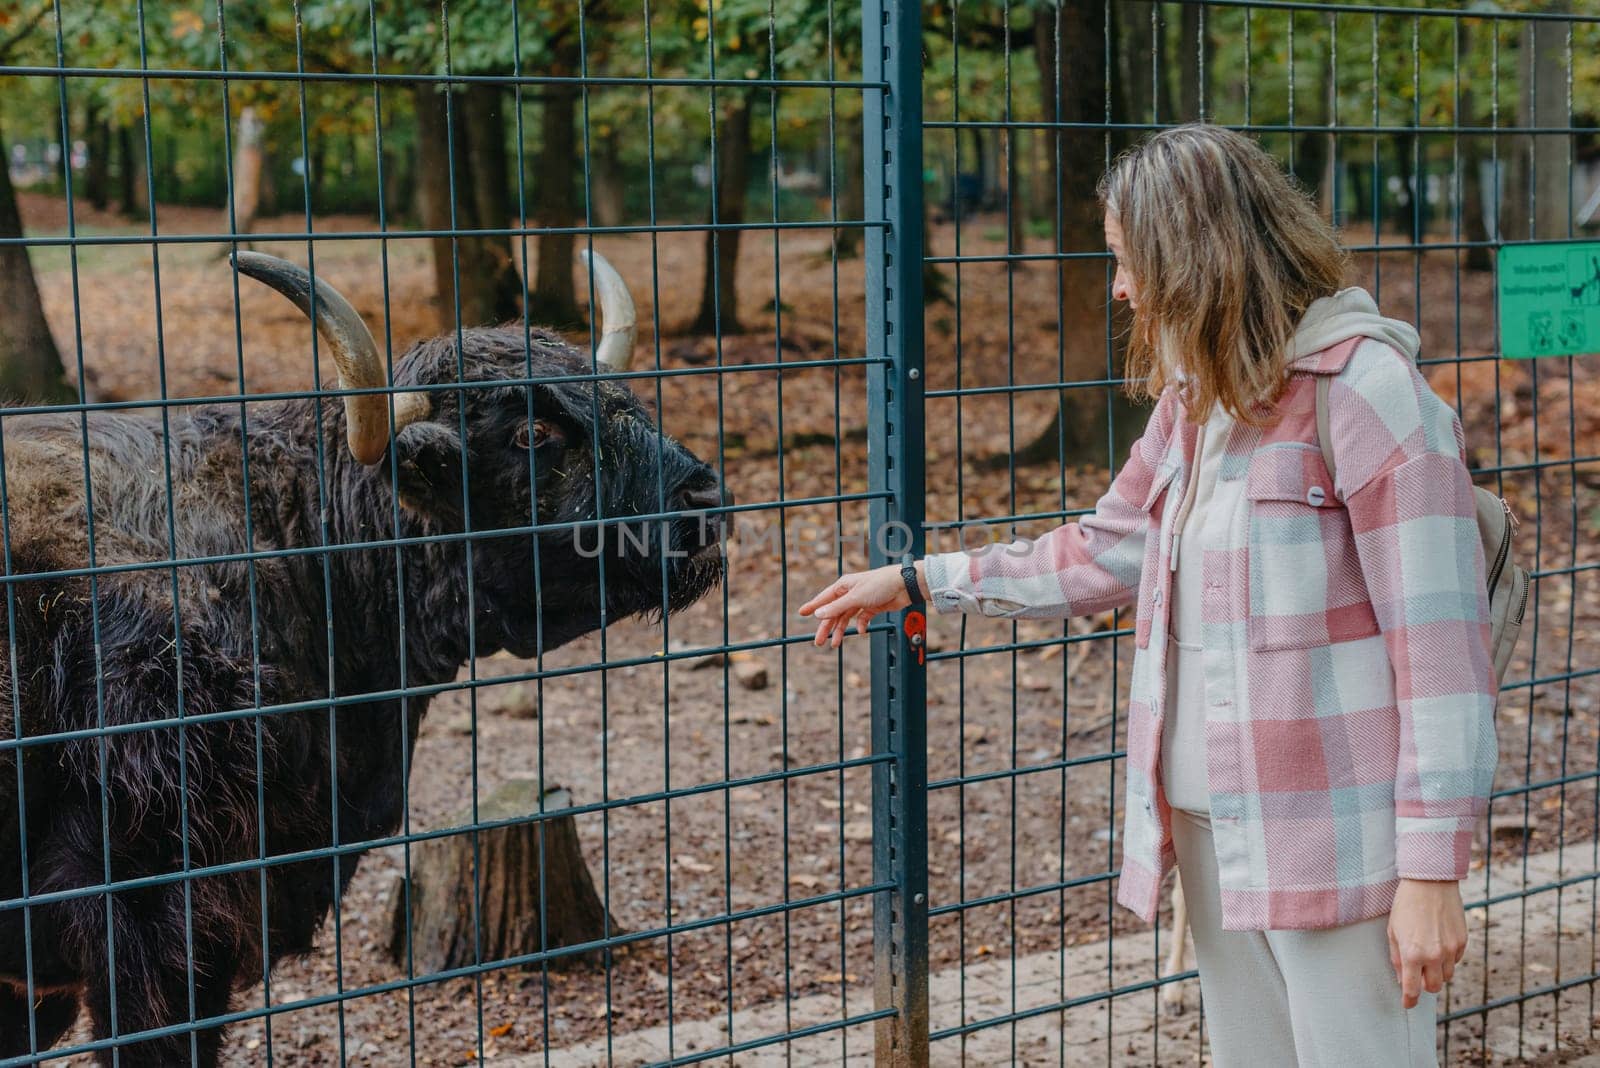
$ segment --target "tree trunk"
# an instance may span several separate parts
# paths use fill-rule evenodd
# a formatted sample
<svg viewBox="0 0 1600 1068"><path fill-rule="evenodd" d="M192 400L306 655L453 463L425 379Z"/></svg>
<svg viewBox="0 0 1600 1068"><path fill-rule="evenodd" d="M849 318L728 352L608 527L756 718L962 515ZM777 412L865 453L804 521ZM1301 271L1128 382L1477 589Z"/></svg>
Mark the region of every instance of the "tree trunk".
<svg viewBox="0 0 1600 1068"><path fill-rule="evenodd" d="M983 128L977 126L969 128L970 138L970 150L968 170L974 177L975 200L970 206L970 212L963 211L963 217L982 211L989 200L990 188L989 165L989 156L986 150Z"/></svg>
<svg viewBox="0 0 1600 1068"><path fill-rule="evenodd" d="M1025 252L1028 217L1027 213L1028 199L1023 183L1020 156L1023 150L1023 133L1019 130L1012 129L1006 131L1003 142L1005 157L1006 191L1006 207L1008 214L1008 254L1020 254ZM1008 270L1015 270L1025 265L1025 262L1008 261Z"/></svg>
<svg viewBox="0 0 1600 1068"><path fill-rule="evenodd" d="M85 122L85 136L88 158L84 178L84 194L89 203L98 210L104 210L110 202L110 167L111 133L109 124L105 117L103 103L92 97L86 109Z"/></svg>
<svg viewBox="0 0 1600 1068"><path fill-rule="evenodd" d="M1180 77L1179 100L1180 117L1184 121L1198 121L1210 112L1210 74L1214 50L1208 25L1202 30L1202 9L1198 4L1184 3L1181 11L1179 37L1179 71ZM1205 63L1201 62L1203 52Z"/></svg>
<svg viewBox="0 0 1600 1068"><path fill-rule="evenodd" d="M416 184L417 173L415 147L408 150L398 150L386 145L384 149L384 201L385 213L391 221L414 210L417 193Z"/></svg>
<svg viewBox="0 0 1600 1068"><path fill-rule="evenodd" d="M265 155L259 184L257 220L278 214L279 192L273 168L266 159Z"/></svg>
<svg viewBox="0 0 1600 1068"><path fill-rule="evenodd" d="M752 108L750 94L724 90L722 114L718 125L716 197L716 223L735 226L743 222L751 152ZM733 334L742 332L737 303L737 264L742 231L733 230L707 230L705 244L706 266L699 312L690 329L690 333L705 334L714 333Z"/></svg>
<svg viewBox="0 0 1600 1068"><path fill-rule="evenodd" d="M1042 130L1035 133L1028 141L1026 164L1028 175L1028 214L1031 221L1053 222L1054 206L1054 190L1049 187L1054 175L1053 143L1047 131Z"/></svg>
<svg viewBox="0 0 1600 1068"><path fill-rule="evenodd" d="M154 187L154 196L158 204L163 198L164 189L158 182L164 179L168 184L167 189L171 194L170 199L178 200L181 192L181 184L176 177L176 169L178 152L177 139L170 132L161 137L160 141L151 140L151 159L160 161L159 169L154 172L159 178ZM160 148L158 157L156 145L159 143Z"/></svg>
<svg viewBox="0 0 1600 1068"><path fill-rule="evenodd" d="M1057 122L1103 123L1106 104L1103 95L1107 33L1104 4L1097 0L1064 0L1060 5L1037 8L1034 27L1035 57L1041 72L1042 114ZM1060 199L1051 217L1061 220L1054 235L1054 251L1079 253L1104 250L1103 226L1096 193L1105 151L1104 135L1097 130L1052 130L1049 154L1053 171L1059 161L1060 174L1048 183ZM1138 435L1145 417L1119 392L1108 399L1104 388L1081 388L1063 393L1061 411L1016 455L1020 462L1055 462L1064 447L1068 463L1100 458L1107 440L1108 419L1113 420L1119 441ZM1106 268L1102 260L1057 260L1060 329L1066 356L1064 371L1067 382L1105 378ZM1057 37L1064 62L1056 63ZM1004 455L993 458L1003 465Z"/></svg>
<svg viewBox="0 0 1600 1068"><path fill-rule="evenodd" d="M1318 132L1296 134L1294 170L1295 177L1305 189L1323 201L1323 188L1328 179L1328 169L1332 146L1332 134ZM1333 91L1330 62L1320 65L1325 72L1317 91L1307 95L1311 102L1310 107L1303 107L1296 117L1298 122L1310 125L1327 125L1330 112L1331 95Z"/></svg>
<svg viewBox="0 0 1600 1068"><path fill-rule="evenodd" d="M579 221L576 195L576 163L579 151L576 133L577 95L567 86L547 86L541 110L540 182L537 188L537 218L542 227L572 227ZM575 234L569 233L539 235L536 281L529 297L530 319L559 329L580 326L584 321L577 305L574 277Z"/></svg>
<svg viewBox="0 0 1600 1068"><path fill-rule="evenodd" d="M950 304L954 302L948 277L935 263L928 261L927 256L933 253L932 228L932 215L925 210L922 214L924 260L922 272L923 295L925 304L939 303Z"/></svg>
<svg viewBox="0 0 1600 1068"><path fill-rule="evenodd" d="M1065 0L1057 7L1045 7L1036 12L1035 41L1041 72L1041 89L1044 114L1061 123L1100 123L1104 121L1104 54L1106 29L1103 5L1095 0ZM1065 248L1080 251L1104 247L1096 189L1103 166L1103 133L1095 130L1054 130L1061 143L1059 155L1062 170L1052 187L1059 191L1064 225L1058 237ZM1062 54L1070 60L1057 66L1053 49L1058 30L1051 18L1060 18L1059 33Z"/></svg>
<svg viewBox="0 0 1600 1068"><path fill-rule="evenodd" d="M142 126L135 125L119 127L118 135L120 174L119 196L121 213L127 217L139 219L146 218L148 214L148 177Z"/></svg>
<svg viewBox="0 0 1600 1068"><path fill-rule="evenodd" d="M1492 261L1486 243L1489 239L1480 168L1485 156L1479 137L1467 136L1461 139L1460 165L1461 173L1457 175L1457 194L1460 199L1456 208L1461 227L1461 236L1464 241L1475 244L1466 251L1464 264L1469 270L1486 272L1492 269ZM1470 84L1462 84L1457 125L1469 125L1476 121L1475 99ZM1456 20L1457 55L1470 55L1470 27L1462 20Z"/></svg>
<svg viewBox="0 0 1600 1068"><path fill-rule="evenodd" d="M419 975L599 940L619 930L614 923L608 933L605 911L584 861L574 820L566 816L425 840L412 845L408 911L405 879L396 877L388 902L390 958L403 967L409 962ZM496 790L478 806L479 823L522 818L540 811L540 785L531 781L512 781ZM571 807L569 793L558 788L543 794L545 812ZM555 969L597 955L593 952L556 957L549 962ZM456 818L459 825L471 824L470 811Z"/></svg>
<svg viewBox="0 0 1600 1068"><path fill-rule="evenodd" d="M1303 133L1297 139L1294 175L1299 184L1320 203L1324 201L1323 187L1329 178L1330 135L1319 133ZM1321 122L1321 118L1301 121Z"/></svg>
<svg viewBox="0 0 1600 1068"><path fill-rule="evenodd" d="M468 86L461 95L457 121L464 124L468 147L466 175L471 181L476 224L482 228L507 229L512 214L506 141L504 108L505 94L502 86L478 83Z"/></svg>
<svg viewBox="0 0 1600 1068"><path fill-rule="evenodd" d="M1102 122L1107 113L1114 124L1128 122L1127 95L1124 80L1118 74L1116 58L1122 54L1123 13L1120 4L1103 4L1100 20L1105 38L1102 67L1107 71L1102 100ZM1130 132L1120 130L1108 130L1107 137L1114 154L1129 142Z"/></svg>
<svg viewBox="0 0 1600 1068"><path fill-rule="evenodd" d="M1463 138L1459 180L1461 236L1464 241L1474 244L1466 250L1464 264L1467 269L1477 271L1490 271L1493 265L1487 243L1490 239L1485 210L1481 174L1484 154L1474 138Z"/></svg>
<svg viewBox="0 0 1600 1068"><path fill-rule="evenodd" d="M416 212L418 148L416 144L396 143L393 139L385 141L383 148L384 188L384 209L389 220L397 220L409 216L414 223L419 217ZM396 121L393 104L387 104L381 117L385 129L392 129Z"/></svg>
<svg viewBox="0 0 1600 1068"><path fill-rule="evenodd" d="M256 107L247 105L241 109L234 138L234 170L233 209L236 232L246 234L252 231L260 211L264 156L262 144L262 123Z"/></svg>
<svg viewBox="0 0 1600 1068"><path fill-rule="evenodd" d="M617 135L614 131L595 137L591 142L593 150L591 201L591 216L594 225L609 227L621 225L625 215L625 185Z"/></svg>
<svg viewBox="0 0 1600 1068"><path fill-rule="evenodd" d="M505 90L499 86L475 83L462 94L457 133L466 135L467 143L456 159L465 161L465 169L457 168L458 191L463 181L469 179L473 211L473 225L481 229L504 230L510 227L512 206L505 127ZM479 290L474 299L479 323L500 323L521 317L524 294L522 277L515 262L512 239L506 234L472 237L465 242Z"/></svg>
<svg viewBox="0 0 1600 1068"><path fill-rule="evenodd" d="M485 225L477 208L476 169L485 162L481 154L474 154L470 140L473 123L463 112L469 109L461 98L452 101L425 84L415 90L418 136L418 214L426 230L451 230L451 175L454 166L456 205L454 229L460 231L481 227L504 228L505 220ZM437 237L431 239L440 329L450 331L457 327L457 303L461 327L503 323L521 316L522 287L507 237L466 235ZM456 290L457 271L461 280L459 299ZM503 143L499 155L504 161Z"/></svg>
<svg viewBox="0 0 1600 1068"><path fill-rule="evenodd" d="M1526 127L1555 128L1569 127L1571 123L1567 110L1566 42L1570 23L1539 20L1525 25L1521 53L1522 86L1521 99L1521 122ZM1571 169L1569 163L1570 134L1538 134L1530 135L1532 172L1526 176L1524 188L1532 194L1533 239L1556 239L1570 236ZM1524 167L1528 166L1526 141L1517 153Z"/></svg>
<svg viewBox="0 0 1600 1068"><path fill-rule="evenodd" d="M313 206L321 201L326 178L329 137L325 136L312 138L308 168L308 183L301 188L308 190Z"/></svg>
<svg viewBox="0 0 1600 1068"><path fill-rule="evenodd" d="M416 188L418 217L423 229L436 232L449 229L451 224L449 177L446 160L449 151L444 94L425 84L415 87L414 95L417 135L418 180ZM434 236L430 240L434 273L434 290L440 330L450 329L454 323L455 281L452 257L453 243L449 237Z"/></svg>
<svg viewBox="0 0 1600 1068"><path fill-rule="evenodd" d="M834 249L839 259L854 258L860 254L863 236L859 222L865 215L864 187L863 130L860 114L840 119L838 130L844 142L843 160L836 177L838 185L838 218L858 224L837 228L834 232Z"/></svg>
<svg viewBox="0 0 1600 1068"><path fill-rule="evenodd" d="M1142 0L1128 0L1118 10L1126 19L1120 35L1121 82L1124 87L1124 101L1128 109L1127 120L1133 122L1151 121L1155 101L1153 66L1156 54L1152 44L1151 23L1152 11L1156 5Z"/></svg>
<svg viewBox="0 0 1600 1068"><path fill-rule="evenodd" d="M1155 96L1154 105L1158 119L1163 122L1172 122L1177 114L1172 85L1174 64L1169 53L1172 47L1168 4L1155 3L1158 25L1154 46L1156 52L1151 61L1157 65L1157 75L1155 79Z"/></svg>
<svg viewBox="0 0 1600 1068"><path fill-rule="evenodd" d="M0 246L0 291L7 295L0 305L0 400L27 403L64 403L76 400L76 391L66 382L61 357L47 324L26 246L7 244ZM10 159L0 136L0 238L19 238L23 231L15 193L5 161Z"/></svg>
<svg viewBox="0 0 1600 1068"><path fill-rule="evenodd" d="M1420 219L1417 199L1420 193L1421 177L1414 173L1413 153L1416 139L1414 134L1401 134L1394 139L1397 177L1400 181L1400 193L1391 205L1392 224L1397 231L1409 235L1407 239L1413 243L1419 240Z"/></svg>
<svg viewBox="0 0 1600 1068"><path fill-rule="evenodd" d="M1367 226L1372 224L1377 207L1374 198L1373 182L1376 171L1375 162L1371 159L1361 162L1349 161L1347 165L1351 179L1352 198L1354 202L1354 207L1350 217L1355 225Z"/></svg>

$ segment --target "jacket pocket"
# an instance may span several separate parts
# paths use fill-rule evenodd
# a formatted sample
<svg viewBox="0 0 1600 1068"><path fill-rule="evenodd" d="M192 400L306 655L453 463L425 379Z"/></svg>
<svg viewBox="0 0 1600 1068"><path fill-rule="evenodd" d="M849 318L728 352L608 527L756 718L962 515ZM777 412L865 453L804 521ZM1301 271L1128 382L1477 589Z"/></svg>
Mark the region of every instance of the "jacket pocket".
<svg viewBox="0 0 1600 1068"><path fill-rule="evenodd" d="M1167 578L1162 551L1166 530L1166 519L1172 500L1169 491L1180 468L1177 463L1165 463L1157 470L1142 506L1150 518L1144 545L1140 586L1135 618L1135 648L1149 648L1153 615L1165 596L1164 587Z"/></svg>
<svg viewBox="0 0 1600 1068"><path fill-rule="evenodd" d="M1263 447L1251 460L1247 476L1249 600L1248 637L1252 650L1312 648L1372 636L1379 631L1362 573L1349 517L1317 447L1295 443Z"/></svg>
<svg viewBox="0 0 1600 1068"><path fill-rule="evenodd" d="M1169 487L1179 470L1181 465L1173 462L1165 462L1158 468L1153 477L1142 507L1145 512L1152 515L1152 519L1159 519L1155 514L1156 502L1163 492Z"/></svg>

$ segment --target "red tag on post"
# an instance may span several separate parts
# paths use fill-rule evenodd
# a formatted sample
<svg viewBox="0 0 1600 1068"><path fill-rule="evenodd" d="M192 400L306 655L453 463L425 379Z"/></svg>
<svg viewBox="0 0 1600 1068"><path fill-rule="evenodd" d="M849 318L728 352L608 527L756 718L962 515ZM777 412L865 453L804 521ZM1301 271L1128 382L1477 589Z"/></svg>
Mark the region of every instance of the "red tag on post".
<svg viewBox="0 0 1600 1068"><path fill-rule="evenodd" d="M915 649L919 666L925 666L926 632L926 619L922 611L912 610L905 614L903 624L903 630L910 645Z"/></svg>

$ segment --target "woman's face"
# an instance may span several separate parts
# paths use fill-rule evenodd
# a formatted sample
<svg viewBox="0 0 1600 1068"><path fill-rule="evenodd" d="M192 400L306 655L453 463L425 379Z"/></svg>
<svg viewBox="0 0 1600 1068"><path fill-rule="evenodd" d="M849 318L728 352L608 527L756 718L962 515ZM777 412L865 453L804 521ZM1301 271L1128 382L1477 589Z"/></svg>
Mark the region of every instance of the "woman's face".
<svg viewBox="0 0 1600 1068"><path fill-rule="evenodd" d="M1131 308L1137 308L1137 290L1130 273L1124 263L1126 255L1122 229L1116 217L1110 212L1106 212L1104 219L1105 244L1116 259L1116 270L1112 285L1112 293L1113 299L1127 302Z"/></svg>

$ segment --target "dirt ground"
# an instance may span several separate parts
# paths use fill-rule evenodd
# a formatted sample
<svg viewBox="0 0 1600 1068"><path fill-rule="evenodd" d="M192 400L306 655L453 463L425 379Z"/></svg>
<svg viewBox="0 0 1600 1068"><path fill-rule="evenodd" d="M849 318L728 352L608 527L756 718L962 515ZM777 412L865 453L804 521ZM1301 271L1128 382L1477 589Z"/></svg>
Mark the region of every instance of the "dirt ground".
<svg viewBox="0 0 1600 1068"><path fill-rule="evenodd" d="M422 729L411 782L411 829L452 827L477 791L526 776L567 787L579 804L617 803L576 821L597 886L624 929L689 928L620 949L605 964L406 986L404 970L386 959L383 900L405 859L398 849L368 857L314 956L275 971L269 1000L290 1007L232 1029L228 1063L336 1064L454 1065L592 1042L660 1024L716 1018L775 1001L837 995L872 980L872 902L851 892L871 882L870 769L833 767L869 755L868 657L858 642L836 655L812 650L794 608L837 571L839 555L824 529L864 530L865 505L829 499L867 489L865 376L862 367L804 364L864 355L861 261L831 262L826 232L749 233L740 258L743 334L715 341L681 334L698 294L703 238L695 234L607 236L594 242L622 271L639 303L643 367L722 369L637 381L669 432L722 467L740 502L773 502L745 516L724 589L660 627L628 622L547 655L542 668L586 668L542 683L537 719L495 714L496 688L439 698ZM1107 619L1072 625L935 620L928 676L930 955L935 972L1137 937L1141 925L1110 905L1121 797L1122 706L1132 648ZM1498 800L1475 865L1570 847L1563 877L1596 871L1600 600L1594 569L1600 515L1600 366L1591 358L1535 364L1472 359L1492 350L1492 276L1457 270L1454 252L1355 256L1351 279L1377 289L1386 310L1422 323L1426 358L1469 357L1429 372L1442 394L1459 395L1475 464L1504 473L1504 491L1523 521L1517 551L1540 576L1511 690L1500 707L1500 790L1532 787ZM940 267L955 302L928 307L927 388L1040 387L928 401L929 519L1023 516L1022 533L1046 530L1061 510L1089 506L1108 481L1109 449L1094 450L1079 464L1006 467L1004 455L1052 421L1063 367L1105 366L1105 323L1071 321L1063 337L1054 270L1037 262L1009 274L995 263ZM160 245L158 278L149 245L36 249L45 306L69 365L81 363L97 397L110 401L235 395L259 394L313 383L308 324L282 298L242 281L237 335L232 277L217 243ZM410 339L438 330L426 241L319 242L316 265L401 353ZM770 683L755 691L691 660L599 667L657 652L783 641L756 650ZM1455 1006L1536 990L1551 981L1536 944ZM218 212L161 208L161 234L213 234L224 224ZM24 195L29 232L60 235L67 224L60 201ZM978 219L960 234L962 255L1003 253L1003 227ZM1546 996L1490 1012L1488 1027L1532 1026L1556 1001ZM1473 1063L1482 1016L1452 1023L1452 1063ZM468 667L462 678L516 674L542 665L494 657ZM124 220L78 213L80 234L137 233ZM761 782L624 805L622 801L755 776ZM1588 1014L1563 1016L1563 1049L1588 1042ZM370 218L317 219L319 233L374 230ZM974 1018L960 1002L935 1009L935 1030ZM957 237L947 225L933 230L933 253L953 254ZM303 259L305 243L262 242L261 249ZM303 218L267 219L264 231L297 232ZM238 997L243 1011L266 1003L260 987ZM859 548L845 544L844 566L864 564ZM1090 1025L1094 1005L1066 1014ZM823 897L789 912L769 907ZM1593 929L1589 911L1566 922Z"/></svg>

